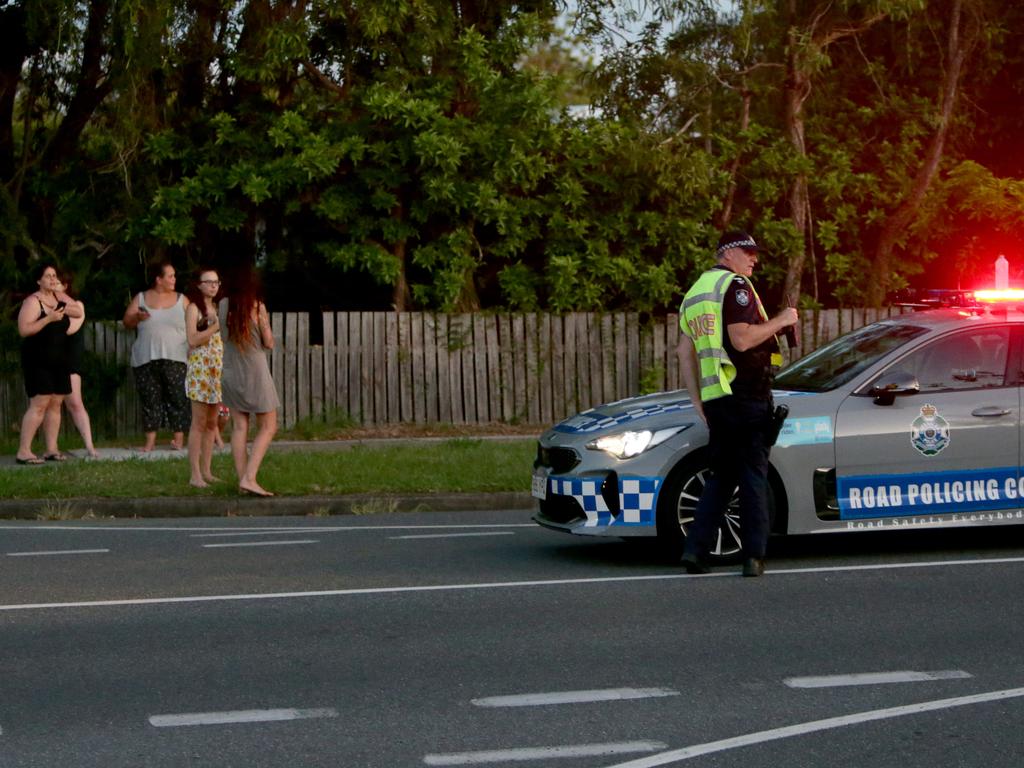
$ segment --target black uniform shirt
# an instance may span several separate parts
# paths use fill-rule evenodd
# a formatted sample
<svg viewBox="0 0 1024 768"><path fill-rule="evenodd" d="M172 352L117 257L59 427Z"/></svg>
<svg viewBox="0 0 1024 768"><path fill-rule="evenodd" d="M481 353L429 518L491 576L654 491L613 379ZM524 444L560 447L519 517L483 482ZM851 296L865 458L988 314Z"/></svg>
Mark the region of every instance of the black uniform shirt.
<svg viewBox="0 0 1024 768"><path fill-rule="evenodd" d="M770 394L775 372L771 364L771 354L779 351L778 343L774 336L751 349L741 352L734 348L728 334L728 325L738 323L757 325L765 322L758 307L758 303L750 284L744 276L738 275L727 285L722 311L725 328L723 332L723 344L730 359L737 369L737 375L731 385L734 394L757 398L767 398Z"/></svg>

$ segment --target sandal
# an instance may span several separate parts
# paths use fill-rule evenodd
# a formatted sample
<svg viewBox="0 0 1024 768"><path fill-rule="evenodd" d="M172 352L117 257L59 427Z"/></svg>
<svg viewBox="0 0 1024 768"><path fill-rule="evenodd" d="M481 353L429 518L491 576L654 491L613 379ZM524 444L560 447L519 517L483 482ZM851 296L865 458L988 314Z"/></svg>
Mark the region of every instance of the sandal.
<svg viewBox="0 0 1024 768"><path fill-rule="evenodd" d="M67 455L63 453L57 452L59 453L46 454L42 457L45 461L49 461L62 462L67 460Z"/></svg>
<svg viewBox="0 0 1024 768"><path fill-rule="evenodd" d="M40 465L44 464L44 460L40 458L34 456L27 458L21 458L15 457L16 463L20 465Z"/></svg>

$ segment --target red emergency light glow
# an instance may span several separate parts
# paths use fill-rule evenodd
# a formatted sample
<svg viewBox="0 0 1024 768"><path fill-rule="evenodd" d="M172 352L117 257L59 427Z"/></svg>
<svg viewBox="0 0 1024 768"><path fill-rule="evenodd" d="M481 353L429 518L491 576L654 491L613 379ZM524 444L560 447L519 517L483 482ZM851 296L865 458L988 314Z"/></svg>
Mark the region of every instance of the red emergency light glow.
<svg viewBox="0 0 1024 768"><path fill-rule="evenodd" d="M1024 301L1024 289L985 289L973 291L976 300L984 302Z"/></svg>

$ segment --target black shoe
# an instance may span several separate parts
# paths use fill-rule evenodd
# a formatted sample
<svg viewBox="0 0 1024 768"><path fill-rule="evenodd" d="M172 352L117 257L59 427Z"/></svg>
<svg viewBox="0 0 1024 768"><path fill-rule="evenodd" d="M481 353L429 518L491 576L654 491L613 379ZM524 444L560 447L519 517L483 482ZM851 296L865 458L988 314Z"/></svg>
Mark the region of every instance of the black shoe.
<svg viewBox="0 0 1024 768"><path fill-rule="evenodd" d="M686 553L681 557L681 562L688 574L707 574L711 572L710 568L701 558L694 554Z"/></svg>
<svg viewBox="0 0 1024 768"><path fill-rule="evenodd" d="M755 558L747 558L744 562L742 573L743 577L758 577L764 574L764 563L763 559Z"/></svg>

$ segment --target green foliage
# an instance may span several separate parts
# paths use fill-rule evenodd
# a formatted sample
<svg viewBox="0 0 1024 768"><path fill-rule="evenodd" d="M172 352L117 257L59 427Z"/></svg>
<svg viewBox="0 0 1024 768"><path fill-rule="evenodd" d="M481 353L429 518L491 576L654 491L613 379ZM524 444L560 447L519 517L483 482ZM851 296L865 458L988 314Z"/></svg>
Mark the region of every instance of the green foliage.
<svg viewBox="0 0 1024 768"><path fill-rule="evenodd" d="M943 23L948 8L920 0L849 0L818 16L813 5L756 0L727 11L707 0L675 0L640 10L635 4L581 3L573 41L555 29L557 2L448 4L435 0L273 3L252 0L113 2L96 39L84 34L98 3L51 0L0 7L11 54L5 74L18 85L11 118L0 135L0 306L8 323L27 269L39 258L57 257L75 272L74 286L94 317L118 318L153 257L172 256L180 269L255 257L266 269L273 302L279 309L405 306L449 310L665 310L706 263L719 228L750 227L769 248L758 271L770 305L791 263L806 258L802 289L812 302L861 303L879 231L906 199L936 125L946 58ZM907 284L943 260L965 279L999 249L1019 243L1021 163L1012 152L1020 122L1004 106L1021 101L1023 9L970 2L964 34L974 40L958 113L938 177L899 243L891 280ZM809 80L803 110L805 153L794 151L785 122L786 63L792 54ZM801 176L809 182L809 233L794 230L789 191ZM579 52L608 42L594 66Z"/></svg>
<svg viewBox="0 0 1024 768"><path fill-rule="evenodd" d="M659 392L665 390L666 372L663 365L659 363L647 368L641 369L640 380L640 395Z"/></svg>

